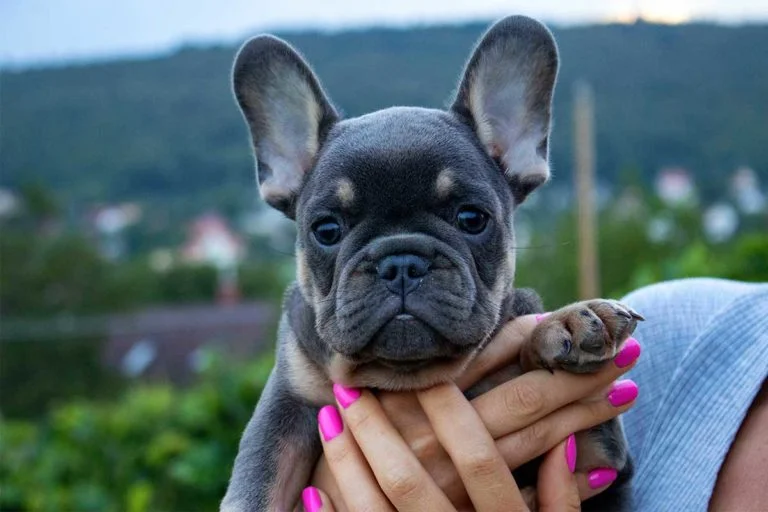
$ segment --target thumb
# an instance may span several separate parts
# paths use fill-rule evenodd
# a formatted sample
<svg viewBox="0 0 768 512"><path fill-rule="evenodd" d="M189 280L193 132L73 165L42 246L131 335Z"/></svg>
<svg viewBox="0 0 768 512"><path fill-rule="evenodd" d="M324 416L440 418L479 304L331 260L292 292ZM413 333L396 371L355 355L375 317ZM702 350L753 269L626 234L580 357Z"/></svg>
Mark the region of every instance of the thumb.
<svg viewBox="0 0 768 512"><path fill-rule="evenodd" d="M538 500L540 512L569 511L578 511L582 508L576 476L573 472L576 460L576 445L575 437L572 433L567 440L559 444L547 453L539 469L538 480Z"/></svg>

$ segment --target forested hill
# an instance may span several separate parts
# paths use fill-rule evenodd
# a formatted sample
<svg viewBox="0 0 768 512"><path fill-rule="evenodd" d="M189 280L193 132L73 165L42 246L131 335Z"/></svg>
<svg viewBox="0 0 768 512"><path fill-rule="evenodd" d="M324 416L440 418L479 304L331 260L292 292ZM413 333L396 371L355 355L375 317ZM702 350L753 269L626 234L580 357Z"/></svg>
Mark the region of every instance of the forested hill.
<svg viewBox="0 0 768 512"><path fill-rule="evenodd" d="M200 204L232 198L252 189L253 177L246 131L230 93L229 74L236 47L187 48L165 57L58 68L4 72L0 80L0 114L2 122L1 184L10 187L35 178L53 188L65 199L88 201L112 199L183 200ZM766 180L768 170L768 25L729 27L698 24L669 27L640 23L633 25L603 25L556 29L562 64L555 109L556 123L551 148L558 179L568 179L571 157L571 88L575 80L583 78L594 84L597 105L599 173L610 181L631 165L649 178L659 166L676 163L691 168L700 184L711 192L722 186L726 175L738 164L749 164ZM485 24L401 29L372 29L331 34L311 33L281 33L307 56L337 105L349 116L392 105L444 106L448 102L467 54Z"/></svg>

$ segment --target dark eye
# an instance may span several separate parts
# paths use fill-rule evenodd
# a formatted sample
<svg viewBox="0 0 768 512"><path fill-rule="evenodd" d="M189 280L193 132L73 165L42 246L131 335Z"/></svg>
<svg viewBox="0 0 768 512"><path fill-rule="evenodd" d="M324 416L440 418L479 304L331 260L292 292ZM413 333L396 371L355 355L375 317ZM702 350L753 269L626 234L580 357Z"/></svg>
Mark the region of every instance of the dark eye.
<svg viewBox="0 0 768 512"><path fill-rule="evenodd" d="M488 219L488 215L482 211L474 207L462 207L458 212L456 221L459 228L463 231L470 234L479 234L485 229Z"/></svg>
<svg viewBox="0 0 768 512"><path fill-rule="evenodd" d="M332 218L328 217L320 220L313 225L312 228L313 233L317 241L322 245L329 246L334 245L340 241L342 232L339 223Z"/></svg>

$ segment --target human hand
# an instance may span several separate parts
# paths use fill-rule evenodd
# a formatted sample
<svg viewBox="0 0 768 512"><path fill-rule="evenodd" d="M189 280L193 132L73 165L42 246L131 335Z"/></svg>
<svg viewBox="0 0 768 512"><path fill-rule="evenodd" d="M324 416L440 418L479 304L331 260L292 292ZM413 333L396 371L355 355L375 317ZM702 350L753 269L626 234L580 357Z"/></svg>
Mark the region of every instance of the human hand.
<svg viewBox="0 0 768 512"><path fill-rule="evenodd" d="M336 386L334 390L341 407L325 406L318 415L321 437L328 466L340 486L334 498L315 487L307 487L302 495L305 511L365 510L390 511L456 510L436 483L424 469L391 423L377 399L370 392ZM444 384L416 393L417 400L428 417L441 444L449 455L470 498L472 509L479 512L529 510L527 503L536 502L540 511L564 511L581 509L577 477L573 474L575 463L575 439L573 435L546 454L539 470L539 485L534 497L529 490L525 499L512 475L477 413L455 384Z"/></svg>
<svg viewBox="0 0 768 512"><path fill-rule="evenodd" d="M601 423L625 411L633 405L632 401L615 405L607 397L609 384L633 366L634 360L625 356L616 358L624 365L609 364L596 374L578 375L561 372L550 373L540 370L527 373L495 388L471 402L487 431L496 442L497 449L509 468L514 469L550 450L570 434ZM381 393L379 397L380 405L400 437L409 447L429 476L455 506L461 508L470 506L471 501L458 470L440 441L427 415L420 404L416 393ZM537 324L533 316L525 316L508 323L459 380L458 384L463 390L485 375L509 364L517 358L521 346ZM604 470L590 475L577 474L579 493L582 501L607 488L615 472ZM339 491L325 459L320 460L312 483L330 493L332 502L339 504ZM636 342L625 343L625 349ZM635 359L638 352L634 346Z"/></svg>

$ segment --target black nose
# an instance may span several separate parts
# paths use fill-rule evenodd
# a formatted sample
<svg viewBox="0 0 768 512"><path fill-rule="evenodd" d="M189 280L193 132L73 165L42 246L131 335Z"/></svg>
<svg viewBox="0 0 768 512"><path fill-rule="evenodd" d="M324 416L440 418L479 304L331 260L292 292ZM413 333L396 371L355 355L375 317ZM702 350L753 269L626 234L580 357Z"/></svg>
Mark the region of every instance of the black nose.
<svg viewBox="0 0 768 512"><path fill-rule="evenodd" d="M412 254L399 254L385 257L380 260L377 268L379 277L384 281L387 287L392 292L404 296L415 290L419 285L423 277L427 275L431 263L426 259Z"/></svg>

